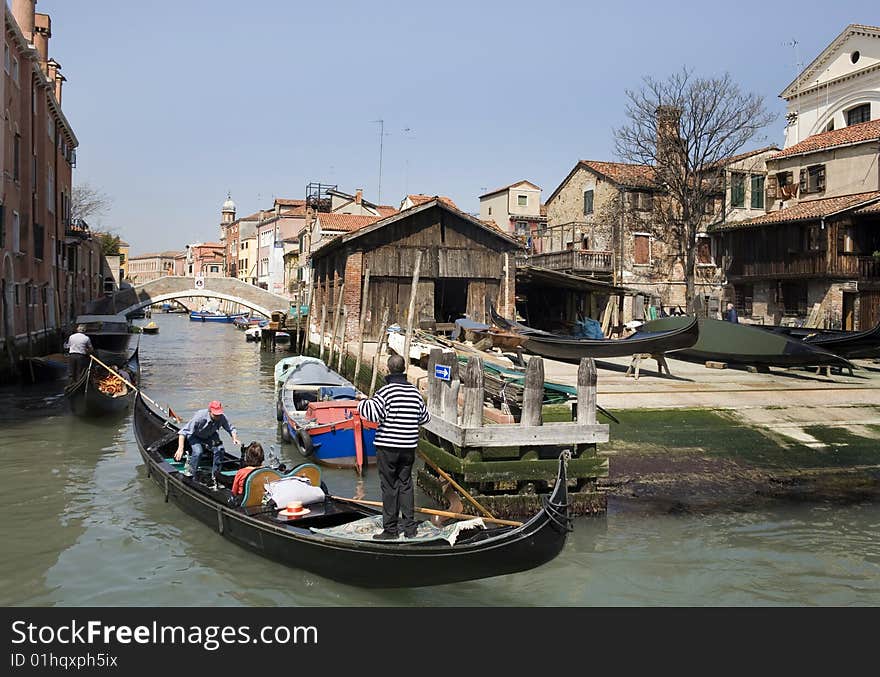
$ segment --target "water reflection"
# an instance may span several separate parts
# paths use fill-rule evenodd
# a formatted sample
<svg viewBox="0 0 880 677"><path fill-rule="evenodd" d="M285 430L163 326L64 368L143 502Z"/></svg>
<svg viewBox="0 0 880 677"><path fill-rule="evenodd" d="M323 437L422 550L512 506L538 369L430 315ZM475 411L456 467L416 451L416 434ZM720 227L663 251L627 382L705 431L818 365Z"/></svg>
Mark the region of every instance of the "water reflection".
<svg viewBox="0 0 880 677"><path fill-rule="evenodd" d="M130 416L95 423L69 415L58 384L19 391L0 389L0 425L6 444L4 473L0 474L0 505L7 517L0 529L5 554L0 561L0 603L7 605L169 605L400 606L781 605L880 605L880 507L873 505L800 505L726 514L662 516L612 511L606 518L579 518L561 556L537 570L491 579L412 590L363 590L269 561L232 543L165 500L155 483L146 477L133 436ZM277 437L272 384L274 364L284 353L264 354L231 326L191 323L186 316L156 314L161 333L142 337L142 384L148 395L187 417L213 399L222 400L242 439L272 444L290 464L305 461ZM377 472L371 467L361 479L351 470L324 470L324 478L334 494L380 500Z"/></svg>

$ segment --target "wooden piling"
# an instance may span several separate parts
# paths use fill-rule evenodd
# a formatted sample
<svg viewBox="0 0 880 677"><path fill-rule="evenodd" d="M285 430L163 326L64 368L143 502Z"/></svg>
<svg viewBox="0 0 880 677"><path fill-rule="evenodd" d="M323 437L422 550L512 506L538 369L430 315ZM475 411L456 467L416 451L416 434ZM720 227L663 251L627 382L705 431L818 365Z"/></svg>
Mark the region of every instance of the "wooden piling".
<svg viewBox="0 0 880 677"><path fill-rule="evenodd" d="M321 320L319 336L319 351L318 358L323 360L324 348L324 336L326 321L326 304L322 302L321 313Z"/></svg>
<svg viewBox="0 0 880 677"><path fill-rule="evenodd" d="M577 422L587 424L596 424L597 394L597 371L593 358L582 358L579 364L577 382Z"/></svg>
<svg viewBox="0 0 880 677"><path fill-rule="evenodd" d="M480 357L470 357L461 374L461 392L463 401L461 426L467 428L481 426L483 417L484 383L482 361Z"/></svg>
<svg viewBox="0 0 880 677"><path fill-rule="evenodd" d="M363 355L363 337L365 326L365 316L369 307L369 298L370 270L366 267L364 275L364 283L361 298L358 337L358 346L353 380L356 385L357 383Z"/></svg>
<svg viewBox="0 0 880 677"><path fill-rule="evenodd" d="M342 314L342 324L339 343L338 356L337 373L342 374L343 361L345 350L345 341L347 322L348 308L344 306Z"/></svg>
<svg viewBox="0 0 880 677"><path fill-rule="evenodd" d="M386 305L383 310L382 320L379 333L377 337L377 342L376 353L373 362L373 368L368 396L374 395L379 363L381 357L382 347L386 339L386 335L389 316L389 307Z"/></svg>
<svg viewBox="0 0 880 677"><path fill-rule="evenodd" d="M459 371L457 355L454 351L442 353L439 363L449 367L449 380L445 381L441 381L442 394L441 399L441 414L442 418L452 423L458 423L458 397L460 388Z"/></svg>
<svg viewBox="0 0 880 677"><path fill-rule="evenodd" d="M342 314L344 287L344 281L338 290L338 297L335 311L333 317L333 321L331 327L331 340L330 342L328 358L326 363L332 370L333 356L334 350L339 328L339 323Z"/></svg>
<svg viewBox="0 0 880 677"><path fill-rule="evenodd" d="M296 327L296 336L293 347L296 354L302 354L303 351L301 345L301 338L300 334L302 321L301 318L301 314L303 290L303 284L301 280L298 284L296 299L297 304Z"/></svg>
<svg viewBox="0 0 880 677"><path fill-rule="evenodd" d="M544 372L543 361L541 357L533 356L529 361L525 372L522 410L521 415L521 425L526 426L541 426L543 422L542 414L544 383Z"/></svg>
<svg viewBox="0 0 880 677"><path fill-rule="evenodd" d="M427 392L427 408L432 417L439 416L442 414L442 407L441 403L442 395L442 380L435 378L435 366L440 363L440 359L442 355L442 350L438 348L430 349L428 364L428 368L427 373L428 377Z"/></svg>
<svg viewBox="0 0 880 677"><path fill-rule="evenodd" d="M414 321L415 303L417 292L422 254L421 250L417 250L416 254L409 302L407 324L403 355L405 362L406 370L405 372L408 376L410 361L409 355L412 336Z"/></svg>

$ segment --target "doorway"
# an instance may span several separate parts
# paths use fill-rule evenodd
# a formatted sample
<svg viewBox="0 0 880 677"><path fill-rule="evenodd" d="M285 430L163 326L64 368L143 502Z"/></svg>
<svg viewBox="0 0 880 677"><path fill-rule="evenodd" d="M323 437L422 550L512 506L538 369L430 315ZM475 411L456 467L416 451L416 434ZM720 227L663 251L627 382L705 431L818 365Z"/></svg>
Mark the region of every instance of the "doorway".
<svg viewBox="0 0 880 677"><path fill-rule="evenodd" d="M446 323L453 322L457 319L467 314L468 287L468 280L455 278L440 278L435 281L434 306L434 316L436 321Z"/></svg>
<svg viewBox="0 0 880 677"><path fill-rule="evenodd" d="M853 331L855 328L855 306L856 294L852 292L843 292L842 307L842 329L848 331Z"/></svg>

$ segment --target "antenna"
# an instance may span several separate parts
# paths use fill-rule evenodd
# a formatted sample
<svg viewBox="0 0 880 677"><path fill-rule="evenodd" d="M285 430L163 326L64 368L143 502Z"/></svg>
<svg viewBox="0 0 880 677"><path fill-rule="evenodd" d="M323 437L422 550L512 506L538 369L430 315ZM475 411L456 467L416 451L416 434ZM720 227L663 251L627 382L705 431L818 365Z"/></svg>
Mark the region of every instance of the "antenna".
<svg viewBox="0 0 880 677"><path fill-rule="evenodd" d="M377 198L377 204L381 204L381 188L382 166L383 146L384 136L386 135L384 132L384 120L381 119L370 121L373 123L377 123L380 125L379 134L380 139L379 160L379 166Z"/></svg>
<svg viewBox="0 0 880 677"><path fill-rule="evenodd" d="M409 163L409 154L408 149L406 153L405 166L405 188L404 193L408 195L408 185ZM412 133L413 129L407 126L401 130L403 134L403 138L407 140L415 139L415 137Z"/></svg>

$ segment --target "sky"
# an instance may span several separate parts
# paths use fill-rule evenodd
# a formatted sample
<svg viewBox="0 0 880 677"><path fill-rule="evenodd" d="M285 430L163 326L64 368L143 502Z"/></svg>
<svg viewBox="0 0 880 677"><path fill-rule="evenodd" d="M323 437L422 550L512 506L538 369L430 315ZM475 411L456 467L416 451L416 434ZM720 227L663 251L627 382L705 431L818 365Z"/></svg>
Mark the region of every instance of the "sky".
<svg viewBox="0 0 880 677"><path fill-rule="evenodd" d="M64 73L63 110L79 141L73 184L88 184L110 196L110 208L90 225L117 234L131 245L131 255L181 248L189 242L218 240L221 206L230 192L240 217L271 206L275 197L303 199L308 182L335 183L344 192L363 188L365 199L397 206L407 193L447 194L465 211L478 212L479 194L525 179L542 187L545 200L579 159L615 161L613 130L623 124L627 89L638 89L646 75L660 80L687 66L699 77L729 73L743 90L761 95L779 118L750 147L783 143L784 103L777 95L850 23L880 25L880 9L875 0L710 3L702 2L467 1L293 2L289 0L124 2L117 0L39 0L37 10L53 18L49 51Z"/></svg>

